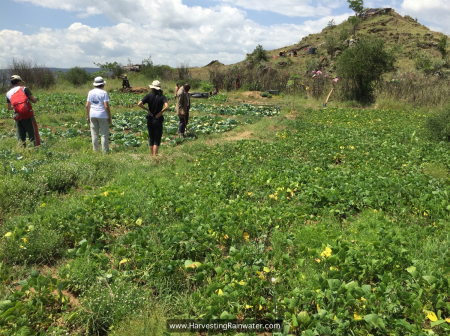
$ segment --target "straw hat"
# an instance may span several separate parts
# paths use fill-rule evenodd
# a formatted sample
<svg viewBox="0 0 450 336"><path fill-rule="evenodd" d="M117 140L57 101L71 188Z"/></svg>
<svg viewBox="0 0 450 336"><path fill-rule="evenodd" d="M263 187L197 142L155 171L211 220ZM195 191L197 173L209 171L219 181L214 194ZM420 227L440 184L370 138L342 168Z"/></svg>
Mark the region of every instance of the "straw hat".
<svg viewBox="0 0 450 336"><path fill-rule="evenodd" d="M160 81L156 80L154 81L153 81L151 85L148 86L152 89L161 90L161 85Z"/></svg>

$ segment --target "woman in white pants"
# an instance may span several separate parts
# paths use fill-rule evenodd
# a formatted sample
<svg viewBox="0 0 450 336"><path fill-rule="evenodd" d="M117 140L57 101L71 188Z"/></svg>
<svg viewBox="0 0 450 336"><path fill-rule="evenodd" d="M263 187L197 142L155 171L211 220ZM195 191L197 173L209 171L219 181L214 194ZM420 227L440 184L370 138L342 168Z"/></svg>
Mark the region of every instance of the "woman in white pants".
<svg viewBox="0 0 450 336"><path fill-rule="evenodd" d="M87 119L90 124L91 133L93 148L94 151L100 151L98 139L100 128L101 136L101 140L102 148L105 153L109 153L109 125L112 121L111 116L109 102L109 97L107 93L103 88L106 83L102 77L96 77L93 84L95 88L89 92L86 105Z"/></svg>

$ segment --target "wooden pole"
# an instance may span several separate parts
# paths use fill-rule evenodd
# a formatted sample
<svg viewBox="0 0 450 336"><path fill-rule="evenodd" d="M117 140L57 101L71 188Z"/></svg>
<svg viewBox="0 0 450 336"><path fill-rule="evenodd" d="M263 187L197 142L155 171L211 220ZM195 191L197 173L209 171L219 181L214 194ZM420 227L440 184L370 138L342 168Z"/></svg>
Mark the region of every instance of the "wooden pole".
<svg viewBox="0 0 450 336"><path fill-rule="evenodd" d="M334 89L335 88L332 88L328 95L326 100L325 103L325 105L328 101Z"/></svg>

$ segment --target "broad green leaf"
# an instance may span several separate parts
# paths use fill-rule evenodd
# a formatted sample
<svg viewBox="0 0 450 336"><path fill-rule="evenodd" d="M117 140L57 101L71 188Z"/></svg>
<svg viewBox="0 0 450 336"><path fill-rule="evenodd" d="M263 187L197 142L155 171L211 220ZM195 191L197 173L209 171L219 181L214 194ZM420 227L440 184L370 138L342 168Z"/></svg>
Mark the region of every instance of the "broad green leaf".
<svg viewBox="0 0 450 336"><path fill-rule="evenodd" d="M416 267L412 266L411 266L406 269L410 274L412 274L416 271Z"/></svg>
<svg viewBox="0 0 450 336"><path fill-rule="evenodd" d="M433 327L441 324L446 322L446 320L439 320L431 322L431 327Z"/></svg>
<svg viewBox="0 0 450 336"><path fill-rule="evenodd" d="M422 278L427 281L428 284L431 285L436 281L436 278L433 276L423 276Z"/></svg>
<svg viewBox="0 0 450 336"><path fill-rule="evenodd" d="M295 315L292 315L292 326L294 327L298 327L298 323Z"/></svg>
<svg viewBox="0 0 450 336"><path fill-rule="evenodd" d="M370 326L381 329L385 329L385 325L382 319L376 314L374 314L364 315L364 319Z"/></svg>

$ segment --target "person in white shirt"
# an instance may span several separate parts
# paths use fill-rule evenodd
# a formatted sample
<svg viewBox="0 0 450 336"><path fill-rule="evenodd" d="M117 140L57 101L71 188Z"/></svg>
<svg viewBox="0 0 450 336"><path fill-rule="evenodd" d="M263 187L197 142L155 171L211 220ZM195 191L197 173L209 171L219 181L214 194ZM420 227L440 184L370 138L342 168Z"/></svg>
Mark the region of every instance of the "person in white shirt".
<svg viewBox="0 0 450 336"><path fill-rule="evenodd" d="M106 83L102 77L95 77L93 85L97 88L95 88L89 92L86 105L87 119L90 124L91 133L93 148L94 151L100 151L98 137L100 128L102 149L105 153L109 153L109 126L112 122L109 103L109 97L106 91L103 89Z"/></svg>

